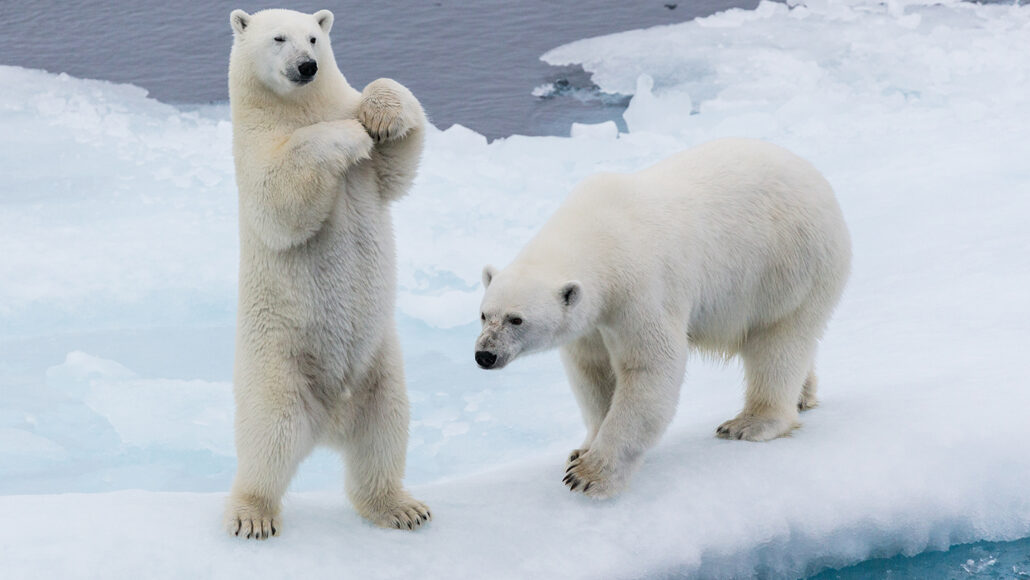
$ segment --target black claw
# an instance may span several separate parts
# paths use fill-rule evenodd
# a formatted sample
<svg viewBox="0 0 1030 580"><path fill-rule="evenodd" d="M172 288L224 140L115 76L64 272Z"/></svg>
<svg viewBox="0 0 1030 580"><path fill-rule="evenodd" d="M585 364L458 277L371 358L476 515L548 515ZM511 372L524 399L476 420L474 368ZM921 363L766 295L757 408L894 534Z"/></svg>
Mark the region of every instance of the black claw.
<svg viewBox="0 0 1030 580"><path fill-rule="evenodd" d="M589 482L584 486L583 491L584 493L587 492L590 488L592 484L592 482Z"/></svg>
<svg viewBox="0 0 1030 580"><path fill-rule="evenodd" d="M277 530L273 525L271 528L271 535L275 536L276 534L277 536Z"/></svg>
<svg viewBox="0 0 1030 580"><path fill-rule="evenodd" d="M580 482L578 480L571 486L570 491L575 491L579 485Z"/></svg>
<svg viewBox="0 0 1030 580"><path fill-rule="evenodd" d="M408 522L407 524L407 528L408 526L409 530L412 530L413 528L413 526L411 522Z"/></svg>
<svg viewBox="0 0 1030 580"><path fill-rule="evenodd" d="M567 485L572 480L574 476L572 474L568 474L563 480L563 483Z"/></svg>

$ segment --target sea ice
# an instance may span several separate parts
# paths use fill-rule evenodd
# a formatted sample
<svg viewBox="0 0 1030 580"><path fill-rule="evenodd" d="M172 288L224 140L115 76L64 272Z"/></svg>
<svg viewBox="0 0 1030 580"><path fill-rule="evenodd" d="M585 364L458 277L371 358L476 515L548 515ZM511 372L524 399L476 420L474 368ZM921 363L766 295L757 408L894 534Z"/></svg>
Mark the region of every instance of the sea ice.
<svg viewBox="0 0 1030 580"><path fill-rule="evenodd" d="M325 575L475 577L799 576L868 559L945 548L955 543L1030 537L1029 360L1024 353L1030 324L1030 242L1029 159L1030 6L944 2L808 1L729 11L688 23L577 41L543 55L551 64L581 64L603 91L633 95L625 116L629 133L616 134L610 125L571 128L571 137L512 137L491 142L462 126L429 130L426 154L414 191L396 207L400 325L412 406L408 482L436 516L429 528L412 535L371 529L343 499L338 458L320 451L302 467L286 505L284 537L255 546L220 536L219 510L233 471L230 391L237 255L236 210L227 108L181 109L153 101L139 88L0 66L0 249L0 494L0 561L11 578L90 574L106 578L268 575L305 578ZM598 504L567 493L560 484L564 456L585 433L555 353L526 358L499 373L480 372L471 361L483 264L506 264L581 178L597 171L634 171L687 146L729 135L765 138L811 159L835 187L853 234L855 257L852 281L822 345L818 361L822 405L803 416L804 426L792 436L760 445L716 440L714 427L737 412L743 396L738 365L691 360L677 418L622 498Z"/></svg>

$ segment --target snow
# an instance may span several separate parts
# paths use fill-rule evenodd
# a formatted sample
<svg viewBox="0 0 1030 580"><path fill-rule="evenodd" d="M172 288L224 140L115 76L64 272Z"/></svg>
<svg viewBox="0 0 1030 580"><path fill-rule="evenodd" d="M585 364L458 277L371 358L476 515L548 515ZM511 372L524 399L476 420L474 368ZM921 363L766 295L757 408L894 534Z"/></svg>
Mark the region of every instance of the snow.
<svg viewBox="0 0 1030 580"><path fill-rule="evenodd" d="M240 577L256 571L283 577L524 577L799 576L876 557L945 549L954 543L1030 537L1029 361L1024 352L1030 321L1030 236L1029 165L1030 6L814 0L725 12L693 22L573 42L542 56L550 64L582 64L602 91L634 95L624 116L629 134L610 124L570 127L570 137L512 137L491 142L462 126L431 131L415 190L395 210L399 257L398 313L412 405L407 484L434 509L430 527L412 534L374 529L357 517L343 498L339 460L319 451L301 469L286 502L283 536L257 545L222 536L220 510L233 473L231 375L237 246L235 192L226 106L177 108L150 100L140 88L0 66L0 306L0 561L9 577ZM596 170L633 171L682 148L727 135L763 137L811 159L836 188L854 240L854 273L820 351L821 403L792 437L761 444L716 440L712 431L742 404L739 366L692 360L676 420L622 497L602 504L571 495L560 485L564 456L584 435L578 411L554 353L529 357L496 374L476 370L472 357L482 265L507 263L577 181Z"/></svg>

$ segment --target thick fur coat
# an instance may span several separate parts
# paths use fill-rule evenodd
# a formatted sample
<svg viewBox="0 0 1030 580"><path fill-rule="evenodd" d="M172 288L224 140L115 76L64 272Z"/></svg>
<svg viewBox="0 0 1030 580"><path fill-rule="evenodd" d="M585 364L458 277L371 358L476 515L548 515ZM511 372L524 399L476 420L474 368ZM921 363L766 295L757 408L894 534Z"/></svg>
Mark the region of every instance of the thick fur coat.
<svg viewBox="0 0 1030 580"><path fill-rule="evenodd" d="M394 320L395 254L390 205L411 186L422 151L424 116L421 106L406 88L391 80L379 79L360 92L351 88L336 66L328 38L334 15L324 10L311 15L285 10L268 10L249 15L238 9L229 17L234 33L229 75L236 177L239 190L240 248L239 298L234 381L238 467L224 519L230 534L261 539L280 533L280 501L299 463L319 443L338 449L345 458L347 492L357 511L380 526L413 528L429 520L429 510L402 488L409 414L401 357Z"/></svg>
<svg viewBox="0 0 1030 580"><path fill-rule="evenodd" d="M476 361L483 368L500 368L524 353L559 347L569 380L579 402L587 429L586 441L568 459L565 484L592 497L609 497L621 491L649 448L655 444L674 415L690 347L722 356L741 356L747 381L745 409L717 429L718 437L762 441L782 436L798 426L798 412L816 405L815 357L817 344L847 282L851 255L849 233L830 185L809 163L781 148L756 140L726 139L699 146L633 174L600 174L582 183L507 268L499 272L488 266L484 271L485 293L481 307L482 332L476 343Z"/></svg>

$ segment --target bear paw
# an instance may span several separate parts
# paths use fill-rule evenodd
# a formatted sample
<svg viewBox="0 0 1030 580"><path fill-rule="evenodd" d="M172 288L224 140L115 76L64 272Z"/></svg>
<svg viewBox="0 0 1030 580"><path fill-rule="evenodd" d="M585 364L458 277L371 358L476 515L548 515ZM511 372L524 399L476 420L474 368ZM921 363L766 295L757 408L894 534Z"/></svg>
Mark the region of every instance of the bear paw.
<svg viewBox="0 0 1030 580"><path fill-rule="evenodd" d="M586 448L579 448L581 449L576 449L572 451L567 459L566 464L567 467L574 461L589 450Z"/></svg>
<svg viewBox="0 0 1030 580"><path fill-rule="evenodd" d="M596 499L603 499L615 496L623 489L625 481L613 462L597 453L593 453L588 450L575 450L570 454L563 483L573 491L578 491Z"/></svg>
<svg viewBox="0 0 1030 580"><path fill-rule="evenodd" d="M227 509L225 519L225 529L231 535L243 538L264 540L270 537L279 535L280 527L277 511L269 507L267 502L253 498L232 498Z"/></svg>
<svg viewBox="0 0 1030 580"><path fill-rule="evenodd" d="M378 502L366 510L362 510L364 516L378 527L413 530L432 520L429 508L423 503L405 494L391 501L384 501Z"/></svg>
<svg viewBox="0 0 1030 580"><path fill-rule="evenodd" d="M358 112L358 120L365 128L370 136L377 142L388 141L401 138L418 125L421 114L421 108L410 91L398 83L388 79L380 79L368 85L363 92Z"/></svg>
<svg viewBox="0 0 1030 580"><path fill-rule="evenodd" d="M799 411L806 411L815 407L819 405L818 398L813 394L804 393L799 397L798 408Z"/></svg>
<svg viewBox="0 0 1030 580"><path fill-rule="evenodd" d="M788 434L798 426L795 420L742 413L735 418L725 422L717 428L716 432L718 437L725 439L745 440L759 442L774 439Z"/></svg>
<svg viewBox="0 0 1030 580"><path fill-rule="evenodd" d="M798 411L805 411L818 406L818 399L816 395L818 383L817 377L814 372L810 372L803 385L803 389L798 402Z"/></svg>

